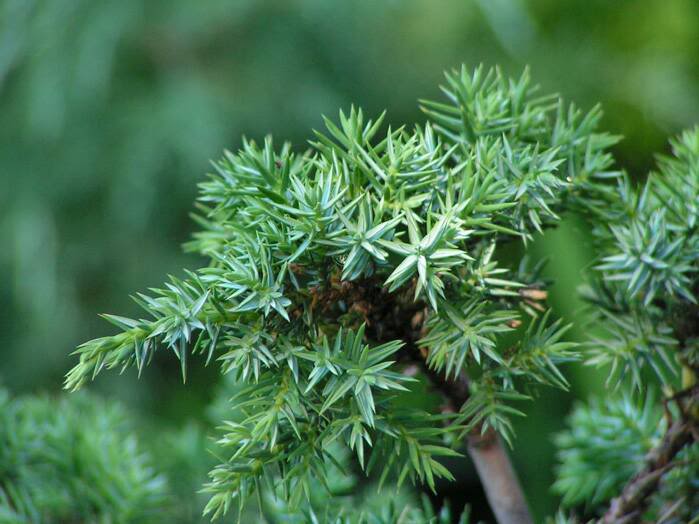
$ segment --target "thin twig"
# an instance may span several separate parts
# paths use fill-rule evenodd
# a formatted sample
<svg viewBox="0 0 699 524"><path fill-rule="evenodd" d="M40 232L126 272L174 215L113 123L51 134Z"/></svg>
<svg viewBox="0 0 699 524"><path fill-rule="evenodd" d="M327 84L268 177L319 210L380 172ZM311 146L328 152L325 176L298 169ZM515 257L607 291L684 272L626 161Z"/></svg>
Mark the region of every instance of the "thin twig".
<svg viewBox="0 0 699 524"><path fill-rule="evenodd" d="M479 424L470 434L467 441L468 452L475 466L491 508L499 524L529 524L533 522L524 494L509 456L502 440L492 428L484 432ZM468 377L462 373L456 380L451 381L424 366L431 381L447 400L450 409L457 411L469 397L469 388Z"/></svg>
<svg viewBox="0 0 699 524"><path fill-rule="evenodd" d="M604 524L627 524L639 522L650 497L657 489L663 475L676 464L671 463L677 454L688 444L694 440L691 424L685 421L678 421L671 425L658 445L650 451L646 458L646 466L628 481L618 498L613 499L606 513L600 522Z"/></svg>

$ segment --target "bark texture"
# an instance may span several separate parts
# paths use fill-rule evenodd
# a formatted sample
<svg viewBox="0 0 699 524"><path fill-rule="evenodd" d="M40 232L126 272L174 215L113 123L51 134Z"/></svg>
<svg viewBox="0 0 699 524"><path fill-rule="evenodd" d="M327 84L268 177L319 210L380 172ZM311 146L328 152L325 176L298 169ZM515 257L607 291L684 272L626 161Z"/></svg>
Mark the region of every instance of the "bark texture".
<svg viewBox="0 0 699 524"><path fill-rule="evenodd" d="M483 435L471 435L468 442L468 452L475 465L490 504L498 523L505 524L533 523L527 503L515 472L502 440L495 432L490 431Z"/></svg>

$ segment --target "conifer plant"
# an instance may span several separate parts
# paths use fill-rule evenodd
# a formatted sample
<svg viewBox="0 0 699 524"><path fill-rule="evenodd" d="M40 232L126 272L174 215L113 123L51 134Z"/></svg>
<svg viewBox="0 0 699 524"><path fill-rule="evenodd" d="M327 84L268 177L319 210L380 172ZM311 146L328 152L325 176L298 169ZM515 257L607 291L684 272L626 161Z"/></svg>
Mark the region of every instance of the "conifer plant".
<svg viewBox="0 0 699 524"><path fill-rule="evenodd" d="M698 262L699 131L687 132L674 143L674 158L661 160L659 170L639 189L614 164L610 149L618 137L599 131L600 108L584 113L554 96L540 95L527 74L509 80L497 70L463 68L447 73L443 101L421 101L428 122L414 127L392 128L354 108L316 134L307 151L296 151L287 143L244 141L239 153L226 152L200 190L196 219L201 229L185 247L207 258L210 263L134 298L147 315L136 319L104 315L120 332L79 346L79 363L67 374L66 389L76 390L103 370L136 367L139 374L157 351L171 350L180 361L183 380L195 354L206 364L216 361L234 384L229 417L222 421L216 450L220 461L203 489L212 495L204 511L214 518L271 500L319 522L438 522L423 511L417 521L316 495L320 489L330 491L337 476L368 475L390 500L407 481L434 490L436 478L453 478L442 459L467 452L473 460L496 520L501 524L533 522L506 448L514 443L512 419L537 386L569 387L560 365L580 358L611 369L607 396L576 408L567 430L556 437L560 461L555 489L564 499L557 522L573 522L575 515L611 522L635 522L663 517L669 523L696 516L699 350ZM528 243L570 211L585 217L593 231L600 262L587 276L583 292L605 333L579 347L566 339L567 326L550 311L540 263L501 264L500 248L507 243ZM416 391L425 387L437 395L437 403L416 402Z"/></svg>

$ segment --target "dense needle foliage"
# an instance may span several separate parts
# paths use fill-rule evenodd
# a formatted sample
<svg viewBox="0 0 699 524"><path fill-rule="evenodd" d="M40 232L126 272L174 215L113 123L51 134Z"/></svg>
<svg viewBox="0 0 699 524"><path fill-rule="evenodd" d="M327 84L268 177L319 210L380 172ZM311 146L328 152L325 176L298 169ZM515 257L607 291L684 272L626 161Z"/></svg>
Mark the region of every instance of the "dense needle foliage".
<svg viewBox="0 0 699 524"><path fill-rule="evenodd" d="M444 102L422 101L427 123L411 129L386 127L354 107L317 133L307 152L294 152L288 144L246 142L237 154L226 152L200 190L197 219L202 229L186 247L210 259L210 264L134 298L147 314L138 320L105 314L121 331L78 347L79 362L66 378L66 388L77 389L104 369L137 367L139 374L157 351L173 350L185 379L191 355L201 354L206 363L216 361L237 383L230 416L222 422L217 454L220 459L204 489L212 495L205 511L217 518L256 494L261 508L269 495L292 508L306 505L320 486L328 489L331 469L346 470L337 453L382 484L412 480L434 489L436 477L452 478L441 458L457 455L465 436L495 431L511 443L513 415L523 414L511 403L529 398L534 385L568 387L559 365L579 357L578 348L563 338L568 327L551 316L538 264L500 267L497 249L508 242L525 243L560 220L560 213L575 209L591 221L603 257L586 293L610 333L587 350L591 364L611 364L610 384L622 388L625 377L644 395L656 378L670 394L680 365L691 378L698 362L690 316L695 303L693 278L699 247L694 231L699 187L697 133L687 133L675 144L676 159L661 162L662 176L655 176L637 193L625 174L614 170L608 149L618 139L598 130L599 108L585 114L552 96L541 96L525 74L509 80L493 69L447 73ZM604 431L626 417L633 403L625 397L619 408L591 408L571 418L578 432L558 437L564 463L557 487L571 503L607 501L644 462L644 454L660 436L653 432L635 453L612 457L621 468L594 470L599 486L572 493L589 480L590 460L599 460L600 454L584 452L587 445L604 446ZM452 403L419 410L404 401L422 379ZM448 390L456 383L469 389L463 403L455 403ZM636 422L642 435L657 416L650 410ZM620 441L610 443L611 453L621 454ZM682 402L672 413L684 414Z"/></svg>

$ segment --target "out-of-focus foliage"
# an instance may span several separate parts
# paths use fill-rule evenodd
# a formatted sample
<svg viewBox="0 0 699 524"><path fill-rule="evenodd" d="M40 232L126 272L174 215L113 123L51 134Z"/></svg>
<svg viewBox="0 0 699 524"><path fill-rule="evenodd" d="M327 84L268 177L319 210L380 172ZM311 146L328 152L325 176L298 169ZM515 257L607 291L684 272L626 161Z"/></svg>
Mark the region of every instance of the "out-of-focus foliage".
<svg viewBox="0 0 699 524"><path fill-rule="evenodd" d="M137 443L120 408L82 395L58 400L42 397L10 398L4 391L0 391L0 522L10 524L68 522L162 522L163 515L167 514L165 478L154 472L151 462Z"/></svg>
<svg viewBox="0 0 699 524"><path fill-rule="evenodd" d="M664 522L670 524L681 524L687 522L696 522L699 517L699 444L695 442L694 444L685 448L676 458L678 464L676 468L669 472L664 479L658 497L653 502L645 517L649 522Z"/></svg>
<svg viewBox="0 0 699 524"><path fill-rule="evenodd" d="M660 441L666 428L660 409L655 403L655 395L648 395L643 405L628 397L592 400L586 405L578 405L567 421L567 429L556 436L559 459L558 477L553 490L562 495L564 506L583 505L588 512L617 495L620 488L633 475L638 472L647 453ZM644 522L657 522L680 523L691 522L699 516L699 445L695 443L686 447L676 457L673 469L663 476L658 494L654 497L644 515Z"/></svg>
<svg viewBox="0 0 699 524"><path fill-rule="evenodd" d="M566 431L557 435L556 440L561 463L554 489L563 496L563 504L568 506L584 503L595 505L609 500L630 477L637 472L647 452L656 444L665 427L661 422L661 412L650 397L641 408L637 402L629 398L611 399L596 399L587 405L579 405L569 417Z"/></svg>
<svg viewBox="0 0 699 524"><path fill-rule="evenodd" d="M176 524L209 523L209 519L202 516L202 509L209 498L201 492L201 480L213 466L216 460L211 451L212 443L208 436L209 430L206 425L191 422L180 428L163 427L157 424L141 425L144 448L150 453L153 463L157 465L159 472L167 478L168 489L167 512L160 513L160 518Z"/></svg>
<svg viewBox="0 0 699 524"><path fill-rule="evenodd" d="M699 311L696 294L699 287L699 235L699 128L694 128L672 141L673 155L660 158L658 173L652 173L643 186L636 190L624 176L615 190L600 195L600 206L589 212L599 224L594 231L601 259L585 295L607 332L596 343L589 363L600 365L611 364L608 383L618 385L628 377L636 388L641 388L644 370L652 370L662 385L671 386L679 375L680 364L699 369L699 347L697 340L696 318Z"/></svg>
<svg viewBox="0 0 699 524"><path fill-rule="evenodd" d="M322 0L208 2L169 1L5 0L0 3L0 161L0 272L0 309L1 377L14 389L57 388L68 363L68 352L77 342L102 331L93 312L115 309L129 312L126 292L157 283L162 275L193 263L173 246L188 238L192 222L187 218L196 183L223 146L235 150L242 134L258 139L270 130L302 147L309 129L322 126L319 116L356 103L373 113L386 106L390 122L422 121L414 102L416 96L433 96L442 71L460 63L501 63L507 72L518 72L528 63L539 82L588 108L600 101L605 109L604 129L626 136L615 152L636 177L648 171L653 153L664 149L667 135L699 121L699 5L693 0L646 0L614 2L603 0L444 0L327 2ZM521 464L536 514L552 513L555 503L546 494L554 458L542 434L559 427L567 400L560 394L544 396L539 416L520 423L520 438L529 443ZM591 259L586 232L570 221L561 230L534 244L534 250L551 258L544 274L558 276L551 295L556 310L568 319L581 313L573 294L580 268ZM119 393L133 405L148 408L159 398L166 407L188 401L185 408L167 408L182 418L199 415L202 397L193 380L186 393L166 397L158 391L164 381L154 369L144 376L151 388L147 397L132 384ZM587 370L575 373L572 388L595 388L595 380ZM582 336L582 329L574 327L570 334Z"/></svg>

